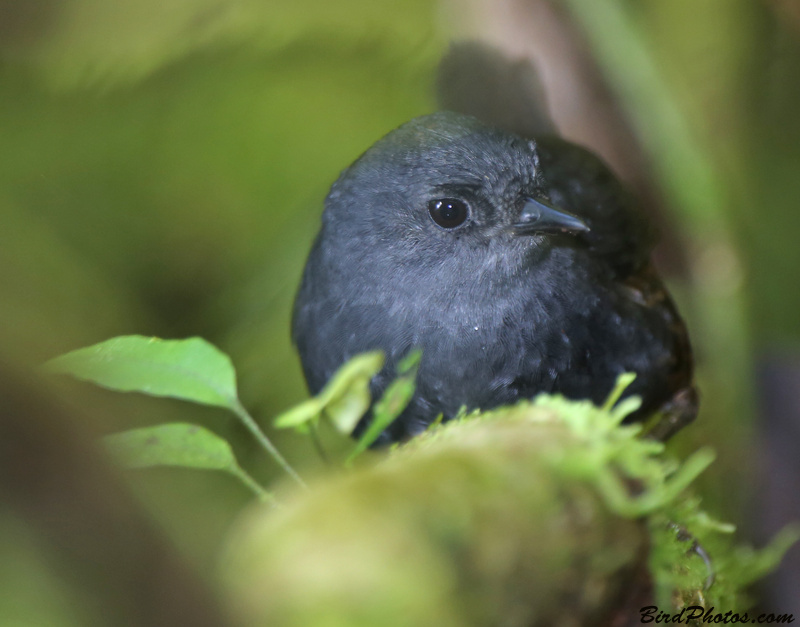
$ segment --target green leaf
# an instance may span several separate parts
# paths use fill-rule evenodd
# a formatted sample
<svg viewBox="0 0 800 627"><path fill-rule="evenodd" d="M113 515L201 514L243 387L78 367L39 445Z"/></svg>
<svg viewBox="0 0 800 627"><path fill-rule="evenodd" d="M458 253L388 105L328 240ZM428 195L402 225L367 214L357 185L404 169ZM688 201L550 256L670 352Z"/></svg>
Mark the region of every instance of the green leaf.
<svg viewBox="0 0 800 627"><path fill-rule="evenodd" d="M303 486L302 480L260 429L238 400L235 371L229 357L201 338L192 338L181 340L166 340L133 335L114 338L86 348L76 350L51 360L45 364L45 369L51 372L68 374L117 391L134 391L156 396L171 397L232 410L263 447L287 473Z"/></svg>
<svg viewBox="0 0 800 627"><path fill-rule="evenodd" d="M147 468L159 466L172 466L197 469L224 471L234 475L260 496L264 497L266 493L239 465L228 442L203 427L185 423L169 423L152 427L140 428L111 435L103 438L106 448L127 468Z"/></svg>
<svg viewBox="0 0 800 627"><path fill-rule="evenodd" d="M636 373L629 372L618 375L615 385L602 407L603 410L608 411L615 405L625 391L633 382L636 378Z"/></svg>
<svg viewBox="0 0 800 627"><path fill-rule="evenodd" d="M68 374L113 390L139 392L155 396L171 397L234 410L238 407L235 372L229 358L215 347L201 338L192 338L181 340L168 340L133 335L118 337L56 357L45 364L47 371Z"/></svg>
<svg viewBox="0 0 800 627"><path fill-rule="evenodd" d="M275 418L273 424L275 428L299 428L308 424L318 418L323 408L322 404L316 396L303 402L281 414Z"/></svg>
<svg viewBox="0 0 800 627"><path fill-rule="evenodd" d="M397 371L398 375L403 375L413 370L415 375L419 365L422 355L422 350L419 348L415 348L408 353L405 357L400 360L397 366Z"/></svg>
<svg viewBox="0 0 800 627"><path fill-rule="evenodd" d="M397 370L403 374L390 384L382 396L375 404L373 411L373 418L369 425L346 460L348 464L369 447L380 435L400 414L407 406L414 394L416 386L415 381L422 353L420 349L415 349L398 363Z"/></svg>
<svg viewBox="0 0 800 627"><path fill-rule="evenodd" d="M219 470L228 470L238 466L230 446L227 442L210 431L202 427L186 423L169 423L153 427L139 428L107 436L103 440L108 450L128 468L144 468L158 466L178 466L192 468Z"/></svg>
<svg viewBox="0 0 800 627"><path fill-rule="evenodd" d="M381 369L384 363L384 355L380 350L355 356L340 368L317 396L302 403L277 417L273 423L276 428L296 427L316 420L324 413L339 432L349 434L370 406L371 398L369 387L370 381Z"/></svg>

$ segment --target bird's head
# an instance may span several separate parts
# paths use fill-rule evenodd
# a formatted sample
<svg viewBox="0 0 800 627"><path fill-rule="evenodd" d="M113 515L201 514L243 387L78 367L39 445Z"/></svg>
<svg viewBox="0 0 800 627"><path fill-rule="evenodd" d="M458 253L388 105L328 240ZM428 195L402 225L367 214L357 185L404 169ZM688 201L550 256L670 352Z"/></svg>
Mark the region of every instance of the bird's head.
<svg viewBox="0 0 800 627"><path fill-rule="evenodd" d="M355 262L408 265L421 267L457 265L466 272L487 271L487 264L511 271L530 262L530 257L547 250L555 236L569 245L577 245L582 235L589 231L589 225L574 213L554 205L549 198L535 142L485 126L474 118L442 111L410 121L377 142L341 175L327 198L323 230L328 241L341 249L336 253Z"/></svg>

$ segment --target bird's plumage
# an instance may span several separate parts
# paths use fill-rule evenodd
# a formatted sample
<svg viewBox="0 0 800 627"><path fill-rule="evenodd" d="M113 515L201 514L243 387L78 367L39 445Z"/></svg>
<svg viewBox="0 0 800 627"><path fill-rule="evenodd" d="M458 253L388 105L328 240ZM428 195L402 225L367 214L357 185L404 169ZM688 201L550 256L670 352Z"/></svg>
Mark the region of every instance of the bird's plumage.
<svg viewBox="0 0 800 627"><path fill-rule="evenodd" d="M692 359L685 327L649 260L654 238L650 224L606 167L592 154L557 138L534 141L487 127L473 118L444 111L413 120L378 141L339 177L326 199L321 228L308 259L294 310L293 333L310 390L315 394L344 362L359 352L382 348L388 357L385 369L372 381L373 394L379 394L393 378L395 364L415 346L423 349L415 395L406 411L383 433L382 442L401 440L420 432L442 412L447 420L463 406L486 409L548 391L602 402L621 372L636 372L637 379L627 392L643 397L640 415L665 407L678 395L688 398L693 412ZM514 228L530 199L565 212L564 224L584 224L587 229L536 230L536 222L524 235ZM433 219L432 204L441 199L469 209L465 223L445 229Z"/></svg>

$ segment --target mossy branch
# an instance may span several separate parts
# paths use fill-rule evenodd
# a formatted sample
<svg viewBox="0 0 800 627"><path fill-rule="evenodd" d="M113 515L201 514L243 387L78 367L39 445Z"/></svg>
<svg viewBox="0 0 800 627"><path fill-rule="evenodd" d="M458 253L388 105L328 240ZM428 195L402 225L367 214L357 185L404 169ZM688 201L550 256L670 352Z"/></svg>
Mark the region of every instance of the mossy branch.
<svg viewBox="0 0 800 627"><path fill-rule="evenodd" d="M225 581L234 611L245 625L484 625L605 625L621 615L635 623L642 607L660 602L662 611L677 611L678 605L726 602L725 611L743 608L742 581L730 561L736 553L720 539L733 529L711 521L687 493L686 485L712 461L709 453L702 451L681 466L664 456L662 444L639 438L640 427L620 425L622 407L610 410L547 396L540 400L477 415L434 429L377 464L334 479L292 499L280 511L254 510L233 534L225 562ZM759 564L773 566L786 546L762 553ZM692 548L694 542L712 555L710 565Z"/></svg>

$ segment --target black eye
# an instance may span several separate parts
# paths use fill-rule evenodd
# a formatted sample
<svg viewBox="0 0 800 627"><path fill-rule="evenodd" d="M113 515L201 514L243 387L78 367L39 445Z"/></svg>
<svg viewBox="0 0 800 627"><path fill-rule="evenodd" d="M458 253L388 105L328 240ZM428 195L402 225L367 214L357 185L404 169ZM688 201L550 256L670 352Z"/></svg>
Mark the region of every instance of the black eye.
<svg viewBox="0 0 800 627"><path fill-rule="evenodd" d="M461 225L467 220L469 212L468 206L464 201L453 198L444 198L430 201L428 205L428 209L431 217L436 224L446 229L452 229Z"/></svg>

